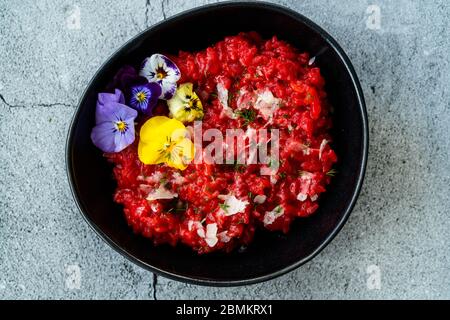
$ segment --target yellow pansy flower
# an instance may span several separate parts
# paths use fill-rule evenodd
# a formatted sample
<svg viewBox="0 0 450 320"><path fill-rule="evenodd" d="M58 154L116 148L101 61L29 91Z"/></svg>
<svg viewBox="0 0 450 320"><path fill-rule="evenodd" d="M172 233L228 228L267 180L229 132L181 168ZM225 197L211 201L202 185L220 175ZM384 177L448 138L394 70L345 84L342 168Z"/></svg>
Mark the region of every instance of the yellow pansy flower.
<svg viewBox="0 0 450 320"><path fill-rule="evenodd" d="M179 86L175 94L171 99L167 101L170 112L170 116L184 123L188 122L192 122L196 120L202 119L204 115L202 103L197 95L193 90L193 83L184 83Z"/></svg>
<svg viewBox="0 0 450 320"><path fill-rule="evenodd" d="M188 137L188 131L181 121L163 116L155 116L145 122L140 131L140 138L138 146L138 154L140 161L146 164L155 164L166 163L168 166L182 170L186 169L187 165L194 159L194 145Z"/></svg>

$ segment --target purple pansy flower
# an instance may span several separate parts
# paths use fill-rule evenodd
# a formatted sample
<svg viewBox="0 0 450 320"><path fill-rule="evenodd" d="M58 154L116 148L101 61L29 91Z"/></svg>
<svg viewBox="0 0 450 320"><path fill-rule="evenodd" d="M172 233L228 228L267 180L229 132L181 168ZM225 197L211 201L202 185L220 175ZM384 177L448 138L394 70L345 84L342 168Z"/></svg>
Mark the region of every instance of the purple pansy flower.
<svg viewBox="0 0 450 320"><path fill-rule="evenodd" d="M139 76L135 68L129 65L126 65L119 69L119 70L115 75L113 79L107 87L108 91L111 91L117 88L121 90L128 99L130 94L130 88L133 86L144 84L149 82L144 76Z"/></svg>
<svg viewBox="0 0 450 320"><path fill-rule="evenodd" d="M139 74L147 79L151 83L155 82L161 85L162 90L161 94L159 98L167 100L172 98L175 92L177 87L176 83L180 78L181 74L179 69L172 60L165 56L160 54L153 54L151 57L147 58L143 61L142 67Z"/></svg>
<svg viewBox="0 0 450 320"><path fill-rule="evenodd" d="M137 116L137 111L123 104L124 99L121 90L116 90L114 94L103 93L99 93L96 111L96 124L91 133L91 139L96 146L103 151L108 153L121 151L134 142L135 138L135 133L134 120Z"/></svg>
<svg viewBox="0 0 450 320"><path fill-rule="evenodd" d="M115 93L99 93L96 108L96 124L98 124L103 121L100 119L104 119L109 111L109 110L104 108L104 105L110 103L114 102L122 104L125 104L125 99L123 93L119 89L115 89Z"/></svg>
<svg viewBox="0 0 450 320"><path fill-rule="evenodd" d="M130 106L135 109L147 115L151 115L152 109L156 105L162 90L160 85L156 83L147 83L143 85L138 85L131 88L130 101Z"/></svg>

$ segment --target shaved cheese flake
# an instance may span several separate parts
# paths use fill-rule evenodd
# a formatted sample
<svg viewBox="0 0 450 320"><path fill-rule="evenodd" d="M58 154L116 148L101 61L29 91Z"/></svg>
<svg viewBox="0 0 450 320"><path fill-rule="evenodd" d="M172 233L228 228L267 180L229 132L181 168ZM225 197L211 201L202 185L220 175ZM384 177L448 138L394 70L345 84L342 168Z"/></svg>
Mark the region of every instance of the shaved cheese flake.
<svg viewBox="0 0 450 320"><path fill-rule="evenodd" d="M320 146L319 153L319 159L321 159L322 155L323 152L325 147L328 143L329 142L325 139L323 139Z"/></svg>
<svg viewBox="0 0 450 320"><path fill-rule="evenodd" d="M193 228L198 229L203 229L203 225L199 221L189 220L188 223L188 230L191 231L195 229Z"/></svg>
<svg viewBox="0 0 450 320"><path fill-rule="evenodd" d="M222 232L218 234L217 233L218 240L222 242L227 243L231 240L231 239L232 238L227 235L227 231L224 231Z"/></svg>
<svg viewBox="0 0 450 320"><path fill-rule="evenodd" d="M234 116L233 110L228 106L228 91L222 83L218 83L216 87L217 89L218 99L223 109L223 114L227 116L228 117L233 118Z"/></svg>
<svg viewBox="0 0 450 320"><path fill-rule="evenodd" d="M311 201L314 202L318 199L318 195L317 194L313 194L315 195L310 196Z"/></svg>
<svg viewBox="0 0 450 320"><path fill-rule="evenodd" d="M156 213L157 211L158 213L158 207L157 203L152 203L150 206L151 210Z"/></svg>
<svg viewBox="0 0 450 320"><path fill-rule="evenodd" d="M297 200L302 201L300 202L306 201L307 197L307 195L303 193L299 193L297 196Z"/></svg>
<svg viewBox="0 0 450 320"><path fill-rule="evenodd" d="M281 206L276 206L272 211L268 212L265 213L264 217L263 222L265 226L272 224L275 220L284 214L284 208Z"/></svg>
<svg viewBox="0 0 450 320"><path fill-rule="evenodd" d="M211 223L213 224L208 224L206 227L205 242L209 245L207 246L213 247L217 244L218 240L217 233L218 228L216 223Z"/></svg>
<svg viewBox="0 0 450 320"><path fill-rule="evenodd" d="M190 220L188 223L188 230L191 231L195 228L196 228L197 235L201 238L203 238L208 245L208 246L213 247L216 245L219 240L217 232L218 228L216 223L207 224L206 228L206 232L202 224L198 221L194 221Z"/></svg>
<svg viewBox="0 0 450 320"><path fill-rule="evenodd" d="M256 97L255 93L253 91L249 91L245 88L241 88L239 91L239 94L236 100L237 108L237 109L241 110L244 109L248 109L249 107L254 105Z"/></svg>
<svg viewBox="0 0 450 320"><path fill-rule="evenodd" d="M181 173L175 172L172 177L171 181L172 183L177 185L181 185L185 182L185 178L184 177L179 174Z"/></svg>
<svg viewBox="0 0 450 320"><path fill-rule="evenodd" d="M300 194L304 195L308 195L310 187L312 183L312 180L313 174L309 172L302 172L302 174L300 178L302 181L302 182L300 190ZM307 199L303 200L298 199L301 201L305 201ZM297 200L299 196L298 194L297 198ZM302 195L301 197L303 197Z"/></svg>
<svg viewBox="0 0 450 320"><path fill-rule="evenodd" d="M153 191L149 193L146 199L150 201L164 199L172 199L178 197L178 193L174 193L167 189L162 185L161 184L158 188Z"/></svg>
<svg viewBox="0 0 450 320"><path fill-rule="evenodd" d="M224 200L224 202L221 206L222 211L223 211L225 216L231 216L238 213L243 212L245 211L246 207L249 203L248 201L243 201L239 199L238 199L233 195L219 195L218 198L222 200Z"/></svg>
<svg viewBox="0 0 450 320"><path fill-rule="evenodd" d="M277 181L276 175L270 175L270 180L271 184L276 184L278 180Z"/></svg>
<svg viewBox="0 0 450 320"><path fill-rule="evenodd" d="M148 182L152 182L155 183L160 182L163 177L163 173L162 173L158 171L154 173L151 176L146 179Z"/></svg>
<svg viewBox="0 0 450 320"><path fill-rule="evenodd" d="M255 195L254 202L260 204L261 204L265 202L267 198L265 195L257 195L256 197Z"/></svg>
<svg viewBox="0 0 450 320"><path fill-rule="evenodd" d="M271 91L267 89L265 91L259 94L255 104L254 108L258 110L264 119L267 120L271 118L275 112L279 107L280 103L280 99L274 97Z"/></svg>
<svg viewBox="0 0 450 320"><path fill-rule="evenodd" d="M205 236L205 230L203 228L202 226L202 228L198 228L197 231L198 236L202 238L205 238L206 234Z"/></svg>
<svg viewBox="0 0 450 320"><path fill-rule="evenodd" d="M151 186L144 184L140 184L139 187L139 189L148 194L153 188Z"/></svg>

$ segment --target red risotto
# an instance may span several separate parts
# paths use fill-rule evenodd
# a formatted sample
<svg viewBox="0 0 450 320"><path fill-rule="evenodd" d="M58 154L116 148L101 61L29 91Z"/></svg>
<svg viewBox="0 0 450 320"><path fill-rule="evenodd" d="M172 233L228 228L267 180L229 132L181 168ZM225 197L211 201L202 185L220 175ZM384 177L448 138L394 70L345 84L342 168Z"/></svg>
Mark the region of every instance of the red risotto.
<svg viewBox="0 0 450 320"><path fill-rule="evenodd" d="M226 129L240 128L245 132L249 129L279 129L279 162L278 170L269 175L261 175L261 167L271 168L272 163L254 164L220 164L190 163L185 170L178 170L165 164L145 165L138 158L139 127L149 118L137 118L136 141L120 152L104 154L114 165L114 176L118 186L113 199L123 206L127 222L135 232L153 240L155 244L186 245L201 254L216 251L229 252L237 247L248 246L258 228L287 233L293 220L313 214L319 207L318 199L329 183L334 171L332 167L338 158L330 145L332 138L329 133L332 124L322 76L318 67L309 63L310 57L307 53L302 53L289 44L274 37L266 41L253 32L228 37L198 53L182 52L169 58L178 66L181 73L180 82L191 82L203 105L204 115L202 122L203 131L214 128L226 135ZM159 101L152 115L167 115L169 111L165 103ZM166 197L151 196L162 192L172 196ZM204 148L211 142L203 142Z"/></svg>

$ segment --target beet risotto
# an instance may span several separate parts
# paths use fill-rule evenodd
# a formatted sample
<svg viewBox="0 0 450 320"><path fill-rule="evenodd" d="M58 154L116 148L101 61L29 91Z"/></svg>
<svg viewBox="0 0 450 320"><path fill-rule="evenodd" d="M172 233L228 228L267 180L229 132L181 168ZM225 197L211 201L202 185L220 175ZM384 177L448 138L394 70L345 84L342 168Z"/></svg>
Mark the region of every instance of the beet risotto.
<svg viewBox="0 0 450 320"><path fill-rule="evenodd" d="M309 55L276 38L263 39L256 33L250 32L228 37L200 52L181 52L176 56L155 54L144 60L139 69L125 65L111 81L106 93L99 93L96 112L96 125L91 134L93 143L105 153L105 157L114 165L114 177L118 184L113 200L122 205L127 222L136 233L152 239L155 244L184 244L201 254L217 251L229 252L235 248L249 245L257 228L288 233L292 220L313 214L319 208L318 200L335 173L332 167L338 158L331 147L332 138L329 133L332 123L330 115L332 108L328 103L322 75ZM239 161L237 156L228 162L230 154L239 154L239 142L230 146L229 129L241 129L245 162ZM256 131L259 140L255 147L266 146L269 160L262 161L251 142ZM211 150L211 142L219 143L224 151ZM196 141L196 129L201 126L200 142ZM209 151L215 161L205 160ZM276 137L278 148L272 149Z"/></svg>

